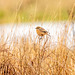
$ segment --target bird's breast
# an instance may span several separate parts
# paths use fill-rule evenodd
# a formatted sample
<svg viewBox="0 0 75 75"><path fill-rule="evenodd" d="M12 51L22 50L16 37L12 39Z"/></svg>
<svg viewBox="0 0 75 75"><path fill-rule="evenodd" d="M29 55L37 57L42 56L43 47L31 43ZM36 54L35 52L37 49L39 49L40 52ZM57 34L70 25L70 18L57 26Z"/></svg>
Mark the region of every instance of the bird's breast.
<svg viewBox="0 0 75 75"><path fill-rule="evenodd" d="M45 34L41 31L38 29L36 31L39 36L44 36Z"/></svg>

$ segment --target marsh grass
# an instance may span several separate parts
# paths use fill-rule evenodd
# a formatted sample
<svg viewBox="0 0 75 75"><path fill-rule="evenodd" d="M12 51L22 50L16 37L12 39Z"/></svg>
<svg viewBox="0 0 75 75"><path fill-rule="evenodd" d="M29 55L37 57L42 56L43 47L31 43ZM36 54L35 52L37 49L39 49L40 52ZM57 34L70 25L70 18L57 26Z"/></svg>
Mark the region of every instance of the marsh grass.
<svg viewBox="0 0 75 75"><path fill-rule="evenodd" d="M4 39L2 39L2 41L0 43L0 75L33 75L31 74L36 75L41 75L39 74L44 75L64 75L62 74L67 75L74 75L75 73L75 52L74 48L73 50L70 50L69 48L62 44L62 41L60 45L59 42L56 47L52 49L50 46L51 44L50 38L48 37L41 39L41 40L37 37L33 40L32 40L30 35L29 34L28 38L23 37L18 40L18 38L16 42L15 41L13 43L12 40L10 44L8 47L7 43L4 42ZM17 38L15 36L14 40ZM42 43L43 41L43 45ZM12 44L12 48L11 46Z"/></svg>
<svg viewBox="0 0 75 75"><path fill-rule="evenodd" d="M65 30L63 34L64 36L65 34L65 39L63 36L60 41L58 37L58 41L59 41L57 44L53 49L52 46L53 45L54 46L51 41L51 39L47 36L40 40L36 35L36 38L33 40L32 41L30 30L28 35L26 39L26 35L21 37L22 38L17 37L19 38L13 36L13 40L10 40L10 44L8 44L8 39L11 35L11 34L9 35L8 36L6 40L4 38L4 34L2 34L0 42L0 75L74 75L75 73L75 48L72 49L72 50L67 47L66 44L67 44L66 42L67 38L66 36L68 32L69 28L68 30L70 24L67 23L70 22L71 24L73 12L75 5L74 5L69 15L68 21L65 26ZM16 11L15 17L13 22L15 22L17 19L18 24L20 22L22 22L21 16L18 15L19 9L22 3L21 3L19 7ZM54 17L54 19L52 16L51 20L53 20L58 16L59 16L58 18L60 21L61 17L61 8L56 8L59 10L59 14L56 14L57 10L53 13ZM31 15L28 19L29 21L31 18L33 22L36 20L36 15L37 17L36 9L34 13L33 20ZM47 13L46 14L47 8L46 10L43 14L41 20L42 18L42 22L44 22L45 18ZM15 31L13 35L15 35L16 31L15 29ZM63 45L63 41L65 42ZM50 18L50 16L47 17ZM35 9L37 8L36 6ZM10 32L12 33L12 31Z"/></svg>

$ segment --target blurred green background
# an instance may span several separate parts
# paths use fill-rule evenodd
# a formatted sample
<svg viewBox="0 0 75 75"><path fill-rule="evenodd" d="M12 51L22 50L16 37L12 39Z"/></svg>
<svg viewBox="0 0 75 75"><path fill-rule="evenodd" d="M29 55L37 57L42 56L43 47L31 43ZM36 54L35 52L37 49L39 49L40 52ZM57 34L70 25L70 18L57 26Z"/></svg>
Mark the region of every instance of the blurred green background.
<svg viewBox="0 0 75 75"><path fill-rule="evenodd" d="M21 22L30 22L34 21L32 22L43 21L62 21L67 20L69 16L69 12L71 11L73 6L75 2L75 0L0 0L0 23L6 23ZM74 15L75 13L75 8L74 10ZM75 18L74 19L75 21Z"/></svg>

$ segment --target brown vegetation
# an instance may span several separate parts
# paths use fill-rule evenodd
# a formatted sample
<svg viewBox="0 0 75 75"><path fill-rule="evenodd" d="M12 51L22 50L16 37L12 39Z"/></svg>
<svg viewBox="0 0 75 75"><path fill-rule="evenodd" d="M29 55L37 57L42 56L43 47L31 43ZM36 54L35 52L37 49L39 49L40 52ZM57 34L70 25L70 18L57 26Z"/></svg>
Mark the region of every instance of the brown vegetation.
<svg viewBox="0 0 75 75"><path fill-rule="evenodd" d="M30 36L29 37L29 38L22 37L19 41L17 38L17 41L11 42L10 45L6 45L8 44L5 42L3 42L3 39L0 43L0 75L41 75L39 74L44 75L64 75L62 74L67 75L74 75L75 73L75 52L74 48L73 50L71 50L61 43L60 45L58 42L57 46L52 49L51 42L49 37L46 37L46 39L43 39L41 40L36 37L36 39L32 40ZM44 42L44 43L41 42L45 41ZM16 39L15 37L14 39Z"/></svg>

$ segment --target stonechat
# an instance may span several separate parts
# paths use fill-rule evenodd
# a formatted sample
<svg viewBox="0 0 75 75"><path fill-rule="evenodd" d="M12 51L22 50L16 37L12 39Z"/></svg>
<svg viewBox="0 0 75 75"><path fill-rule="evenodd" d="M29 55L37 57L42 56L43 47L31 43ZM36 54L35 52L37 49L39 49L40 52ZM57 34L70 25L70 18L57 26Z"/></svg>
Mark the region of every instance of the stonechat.
<svg viewBox="0 0 75 75"><path fill-rule="evenodd" d="M36 26L36 31L38 35L42 37L42 36L47 35L49 35L50 36L48 31L47 31L43 28L38 26L37 28Z"/></svg>

